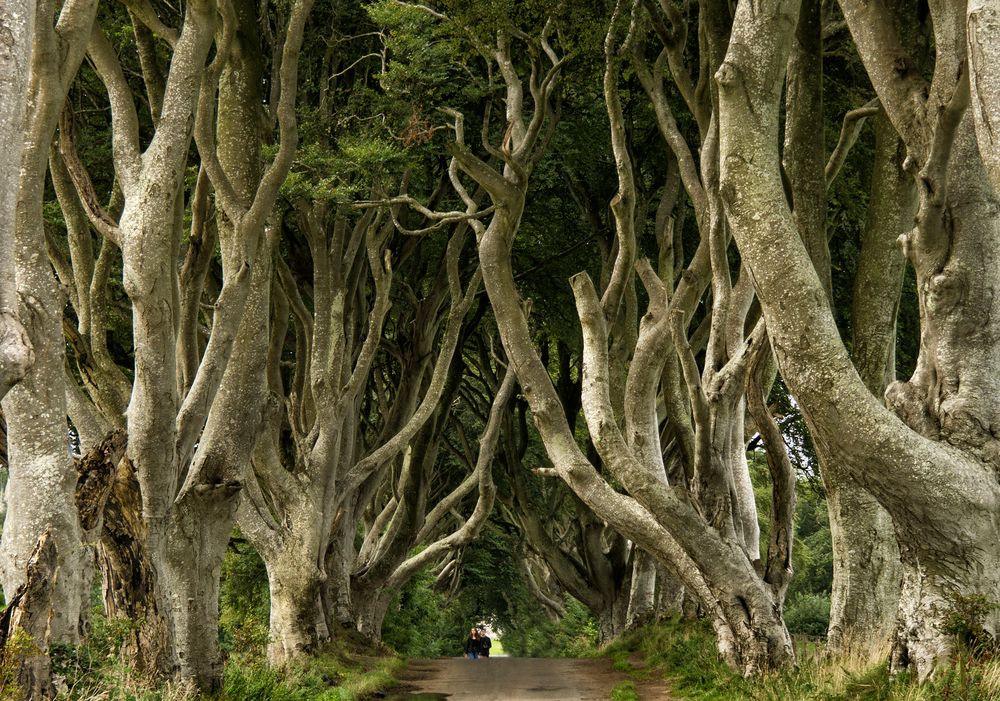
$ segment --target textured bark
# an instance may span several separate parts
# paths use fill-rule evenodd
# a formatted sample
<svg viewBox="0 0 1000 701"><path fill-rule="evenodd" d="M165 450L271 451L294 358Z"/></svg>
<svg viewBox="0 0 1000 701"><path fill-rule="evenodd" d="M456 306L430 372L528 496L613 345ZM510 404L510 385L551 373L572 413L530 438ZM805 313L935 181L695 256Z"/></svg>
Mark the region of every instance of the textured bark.
<svg viewBox="0 0 1000 701"><path fill-rule="evenodd" d="M223 665L218 645L219 594L222 560L235 517L239 483L217 484L200 484L181 496L181 501L173 508L167 532L166 556L158 568L163 588L168 596L173 652L179 678L208 694L221 689Z"/></svg>
<svg viewBox="0 0 1000 701"><path fill-rule="evenodd" d="M135 379L127 412L129 463L134 466L142 503L125 502L110 530L119 540L106 550L106 593L121 614L153 620L148 632L133 639L143 669L156 674L176 672L183 681L210 692L222 682L217 636L218 584L222 559L236 511L241 474L253 446L240 431L256 432L264 405L267 333L259 334L269 318L272 247L277 237L265 235L265 226L298 144L295 120L298 55L310 2L296 2L292 8L282 68L276 80L282 86L274 106L281 141L274 161L261 171L255 81L244 63L253 47L233 47L233 34L254 22L256 6L241 4L238 12L210 1L188 3L180 36L162 25L151 12L139 6L133 16L174 48L161 99L148 32L137 32L157 130L145 151L140 153L137 116L131 93L113 49L100 29L92 35L89 51L111 100L116 175L125 199L120 222L99 230L121 242L125 288L134 308ZM206 177L196 192L198 242L214 248L211 232L205 237L205 192L210 179L227 225L221 232L223 277L207 345L190 353L190 319L181 334L182 298L177 270L183 217L182 184L193 124ZM216 93L219 77L231 57L235 66L224 83L218 152L214 134ZM201 297L203 273L187 271L188 303ZM85 179L75 164L69 170L86 206ZM217 14L223 15L214 61L205 66L216 32Z"/></svg>
<svg viewBox="0 0 1000 701"><path fill-rule="evenodd" d="M1000 43L997 38L1000 33L1000 3L996 0L970 0L967 4L967 35L971 94L970 107L974 118L979 149L986 169L995 191L1000 192L1000 106Z"/></svg>
<svg viewBox="0 0 1000 701"><path fill-rule="evenodd" d="M632 558L632 575L625 624L626 629L638 628L651 622L656 618L657 612L656 592L657 572L655 559L640 549L635 549Z"/></svg>
<svg viewBox="0 0 1000 701"><path fill-rule="evenodd" d="M128 459L118 463L112 490L103 512L103 526L97 552L98 565L102 578L102 597L108 618L142 623L128 628L121 650L122 656L130 660L136 669L151 676L171 674L172 668L169 659L170 630L168 620L156 594L156 570L151 558L140 498L140 489L134 466Z"/></svg>
<svg viewBox="0 0 1000 701"><path fill-rule="evenodd" d="M222 684L222 661L218 645L219 585L223 557L235 519L243 467L249 461L253 443L245 434L256 435L263 420L267 384L266 379L274 233L266 238L263 223L254 220L249 211L229 209L224 201L225 219L219 226L224 284L220 293L212 336L177 421L183 433L178 437L178 452L184 465L188 448L183 431L187 418L198 412L186 409L206 384L219 383L189 469L170 515L168 546L162 574L170 600L175 653L181 678L210 693ZM217 169L208 169L218 188L230 188L241 201L258 203L261 190L259 68L255 68L257 55L250 40L257 23L255 4L236 3L232 30L235 34L220 82L218 126ZM202 108L215 94L207 89L202 96ZM231 344L227 362L221 347ZM295 83L285 79L286 89L294 90ZM296 148L282 139L282 149ZM292 15L304 22L301 10ZM234 325L229 315L241 316ZM211 366L221 361L221 371Z"/></svg>
<svg viewBox="0 0 1000 701"><path fill-rule="evenodd" d="M129 643L139 647L136 658L145 672L170 675L176 668L170 585L167 577L169 521L180 479L176 448L179 401L174 363L176 304L176 242L180 235L176 214L200 80L213 39L217 9L211 0L186 5L182 35L175 43L160 116L155 133L145 152L141 154L135 105L114 51L100 28L93 33L88 52L109 94L112 111L115 171L125 199L119 224L124 288L133 305L134 381L126 415L129 439L127 464L134 466L141 502L128 501L119 515L120 542L104 554L106 599L119 599L113 611L147 621L148 628L139 630Z"/></svg>
<svg viewBox="0 0 1000 701"><path fill-rule="evenodd" d="M8 669L16 670L16 682L26 701L39 701L56 698L51 675L51 662L47 652L48 645L52 641L50 624L57 602L53 597L59 564L54 540L50 531L46 530L39 539L27 563L22 584L14 591L0 617L0 662Z"/></svg>
<svg viewBox="0 0 1000 701"><path fill-rule="evenodd" d="M322 601L322 589L326 576L314 565L303 565L315 561L314 553L318 536L312 539L292 534L285 547L266 558L271 605L269 626L268 659L273 666L280 666L314 650L330 637Z"/></svg>
<svg viewBox="0 0 1000 701"><path fill-rule="evenodd" d="M832 284L830 258L826 228L826 202L825 147L822 130L816 126L823 123L823 57L821 3L817 0L805 0L801 7L787 66L786 107L786 120L784 134L783 165L789 184L792 212L797 227L828 295L832 300Z"/></svg>
<svg viewBox="0 0 1000 701"><path fill-rule="evenodd" d="M92 536L100 533L105 506L114 486L118 465L124 454L127 438L123 430L118 429L111 432L105 439L95 446L76 462L77 480L75 491L75 500L81 528L86 535L88 543Z"/></svg>
<svg viewBox="0 0 1000 701"><path fill-rule="evenodd" d="M427 441L427 454L435 454L434 440L426 441L425 432L441 432L434 416L446 415L451 403L447 385L479 285L478 273L463 286L459 266L467 226L460 226L449 241L444 265L438 270L426 298L393 321L408 334L397 338L402 382L376 386L380 426L365 427L367 390L383 379L372 371L374 360L386 342L382 329L390 314L390 291L395 273L388 253L393 224L369 209L350 226L344 212L331 212L324 203L297 202L299 227L312 255L312 285L299 281L281 260L278 265L283 301L276 308L270 355L269 384L275 397L282 397L293 439L287 452L282 446L282 416L275 410L256 444L246 503L240 513L240 527L264 558L278 615L271 620L270 661L280 665L310 650L344 626L362 627L375 640L391 593L384 580L404 560L421 525L412 523L408 514L420 515L424 507L413 503L399 513L386 509L387 518L395 516L388 531L370 531L365 541L382 562L372 570L372 590L352 592L352 575L372 561L360 562L353 543L359 521L389 468L409 464L415 445ZM291 314L295 336L296 362L290 384L286 388L279 372L286 331L277 320ZM321 606L313 606L312 590L319 589ZM298 560L287 559L286 552L299 552ZM419 500L419 494L408 494L408 501ZM312 617L318 610L326 622ZM375 606L371 615L360 609Z"/></svg>
<svg viewBox="0 0 1000 701"><path fill-rule="evenodd" d="M834 552L834 577L828 645L835 652L881 653L892 635L898 605L900 576L899 550L890 516L867 491L833 463L824 473ZM876 148L871 195L853 296L852 323L852 359L863 381L876 397L881 397L889 383L895 380L894 352L896 313L898 308L904 261L896 238L909 227L915 213L916 198L912 180L902 169L902 143L883 112L876 119Z"/></svg>
<svg viewBox="0 0 1000 701"><path fill-rule="evenodd" d="M0 400L18 382L24 377L33 361L31 342L18 316L14 258L15 250L15 223L20 161L24 143L23 130L26 103L22 98L27 92L32 53L36 3L32 0L6 0L0 8L0 33L4 38L0 47L0 153L5 154L5 165L0 171Z"/></svg>
<svg viewBox="0 0 1000 701"><path fill-rule="evenodd" d="M460 550L475 539L492 512L496 491L492 474L492 466L500 440L505 412L516 387L516 375L508 370L494 394L487 421L479 440L479 447L472 474L478 493L477 501L468 518L453 530L441 533L441 524L436 522L444 513L436 507L427 515L423 504L425 487L401 481L399 506L393 520L402 515L397 531L400 537L389 537L380 542L370 559L361 561L363 569L352 577L352 600L356 613L357 629L369 640L380 640L383 621L393 596L423 569L440 561L450 553ZM437 444L441 442L449 412L445 410L438 418L438 426L426 431L424 441L433 443L434 447L425 445L420 449L421 440L410 446L414 453L423 453L415 468L428 476L437 461ZM442 500L457 507L467 490L462 482L456 490ZM415 554L409 555L415 546L425 542L427 546ZM455 373L453 392L457 390L460 373ZM447 390L444 408L452 405ZM388 535L394 530L391 522L386 529ZM403 460L413 465L412 455Z"/></svg>
<svg viewBox="0 0 1000 701"><path fill-rule="evenodd" d="M8 507L0 550L0 576L5 591L13 591L24 581L25 567L43 531L50 528L61 575L54 581L52 641L78 642L80 614L83 604L81 588L82 554L79 524L74 503L75 474L67 441L66 398L62 383L65 346L62 332L63 298L46 256L42 210L48 151L69 86L79 67L96 11L96 1L82 0L64 4L53 27L54 5L42 3L34 30L31 79L28 87L23 147L16 204L14 268L18 294L18 316L24 321L34 352L34 363L23 380L4 398L3 407L7 419L9 478L6 493Z"/></svg>
<svg viewBox="0 0 1000 701"><path fill-rule="evenodd" d="M990 324L998 272L993 260L997 231L995 195L983 188L987 180L976 147L971 117L962 118L967 86L952 46L965 44L947 31L957 25L946 16L935 18L937 57L934 85L925 93L933 130L924 134L925 114L904 81L878 75L881 70L893 71L884 51L892 42L876 41L857 4L843 2L847 18L887 112L904 139L923 186L916 229L902 241L916 269L923 313L922 349L915 377L889 388L888 404L909 423L909 428L880 404L861 380L841 342L819 280L791 222L781 182L776 144L781 77L794 10L785 4L769 5L752 13L742 5L736 16L741 31L717 77L721 87L723 188L728 214L745 260L751 266L780 369L802 407L816 442L844 458L842 465L891 513L900 542L904 585L895 640L894 667L913 666L922 678L947 660L954 643L941 624L957 597L977 593L995 601L1000 593L995 515L1000 496L994 464L994 440L977 427L991 424L997 407L983 393L995 391L995 345L972 332ZM992 631L998 626L996 614L983 623ZM875 27L878 32L894 32L892 22ZM886 9L878 2L866 4L864 11Z"/></svg>

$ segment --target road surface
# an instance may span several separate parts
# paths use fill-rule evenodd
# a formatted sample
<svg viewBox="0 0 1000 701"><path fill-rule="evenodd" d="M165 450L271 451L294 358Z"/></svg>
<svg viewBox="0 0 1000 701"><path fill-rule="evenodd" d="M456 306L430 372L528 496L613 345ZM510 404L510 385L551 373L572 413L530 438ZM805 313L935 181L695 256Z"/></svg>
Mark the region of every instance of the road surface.
<svg viewBox="0 0 1000 701"><path fill-rule="evenodd" d="M462 658L412 660L404 679L407 692L388 698L401 701L408 699L446 699L450 701L609 701L613 687L628 676L613 670L609 659L556 659L496 657L473 661ZM642 699L663 699L667 697L642 695Z"/></svg>

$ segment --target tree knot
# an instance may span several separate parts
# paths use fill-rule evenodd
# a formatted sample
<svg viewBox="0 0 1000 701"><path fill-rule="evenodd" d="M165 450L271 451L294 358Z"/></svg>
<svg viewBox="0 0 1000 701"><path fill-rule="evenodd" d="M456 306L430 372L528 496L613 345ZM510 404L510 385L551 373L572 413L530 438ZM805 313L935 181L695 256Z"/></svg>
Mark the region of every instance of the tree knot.
<svg viewBox="0 0 1000 701"><path fill-rule="evenodd" d="M726 60L721 65L715 75L716 82L721 87L729 87L735 84L738 78L738 68Z"/></svg>

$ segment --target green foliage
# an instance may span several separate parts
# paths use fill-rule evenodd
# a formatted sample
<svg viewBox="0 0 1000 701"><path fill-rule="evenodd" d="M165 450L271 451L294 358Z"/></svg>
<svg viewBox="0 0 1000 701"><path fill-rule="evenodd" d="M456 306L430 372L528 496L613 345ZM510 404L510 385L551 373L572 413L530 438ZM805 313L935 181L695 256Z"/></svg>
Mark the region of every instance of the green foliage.
<svg viewBox="0 0 1000 701"><path fill-rule="evenodd" d="M267 642L269 626L269 593L267 573L263 561L253 548L236 531L223 560L220 600L221 645L224 651L245 650L254 650L262 652Z"/></svg>
<svg viewBox="0 0 1000 701"><path fill-rule="evenodd" d="M396 684L396 676L405 664L399 657L373 658L352 653L332 643L316 655L281 669L271 668L263 655L263 646L254 640L248 648L235 647L241 640L233 637L225 666L223 690L215 698L219 701L354 701L367 698ZM84 645L50 647L54 673L66 690L58 697L70 701L195 701L199 699L170 683L154 685L137 674L118 654L124 634L138 625L132 622L108 621L98 610L92 614L92 630ZM4 668L0 666L0 683L3 679ZM224 604L223 613L231 615Z"/></svg>
<svg viewBox="0 0 1000 701"><path fill-rule="evenodd" d="M16 628L3 648L0 657L0 701L17 701L24 696L18 681L19 658L37 654L38 648L27 632L20 628Z"/></svg>
<svg viewBox="0 0 1000 701"><path fill-rule="evenodd" d="M444 596L433 590L434 578L430 572L425 570L410 580L395 597L385 618L382 632L383 642L402 655L421 658L456 655L465 639L456 634L449 605Z"/></svg>
<svg viewBox="0 0 1000 701"><path fill-rule="evenodd" d="M832 575L832 540L825 497L820 480L816 476L801 475L798 481L795 520L795 537L792 554L794 575L786 598L785 621L791 633L813 636L825 636L829 622ZM762 552L766 552L770 524L771 496L770 479L763 454L753 451L748 457L760 522Z"/></svg>
<svg viewBox="0 0 1000 701"><path fill-rule="evenodd" d="M345 666L345 661L339 654L328 652L285 670L275 670L259 657L241 658L226 666L223 699L254 701L353 701L366 698L377 692L393 686L396 682L395 676L405 663L398 658L379 659L363 667L356 661Z"/></svg>
<svg viewBox="0 0 1000 701"><path fill-rule="evenodd" d="M831 601L829 595L813 593L802 593L791 598L785 606L785 623L790 633L819 637L825 636L829 625Z"/></svg>
<svg viewBox="0 0 1000 701"><path fill-rule="evenodd" d="M542 618L522 622L520 626L505 632L504 643L507 649L516 656L536 657L583 657L592 656L597 651L598 631L597 624L586 607L568 595L564 599L566 613L558 622L552 622Z"/></svg>
<svg viewBox="0 0 1000 701"><path fill-rule="evenodd" d="M383 628L383 641L400 654L411 657L454 656L462 651L469 627L480 623L488 623L501 633L503 650L514 656L547 657L580 657L593 655L596 650L599 629L588 609L570 596L565 597L566 615L557 622L549 621L528 589L516 561L519 544L515 537L490 523L479 540L467 546L462 559L462 586L453 597L434 590L434 578L428 570L413 578L395 598L386 616Z"/></svg>
<svg viewBox="0 0 1000 701"><path fill-rule="evenodd" d="M1000 609L1000 604L980 595L954 595L951 600L951 607L944 619L942 629L955 637L958 644L959 670L964 672L969 662L1000 660L1000 639L988 631L985 626L995 610ZM962 681L966 681L963 673Z"/></svg>

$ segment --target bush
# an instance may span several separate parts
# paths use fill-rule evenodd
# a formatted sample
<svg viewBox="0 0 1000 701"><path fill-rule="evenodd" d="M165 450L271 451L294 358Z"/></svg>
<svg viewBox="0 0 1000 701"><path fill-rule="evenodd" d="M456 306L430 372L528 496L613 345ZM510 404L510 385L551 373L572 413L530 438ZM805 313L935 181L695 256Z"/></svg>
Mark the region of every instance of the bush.
<svg viewBox="0 0 1000 701"><path fill-rule="evenodd" d="M812 594L808 593L799 595L790 601L786 608L785 615L785 621L790 633L815 637L825 637L829 626L830 614L830 596L823 594Z"/></svg>

